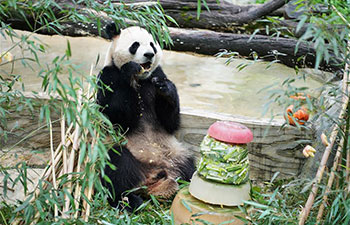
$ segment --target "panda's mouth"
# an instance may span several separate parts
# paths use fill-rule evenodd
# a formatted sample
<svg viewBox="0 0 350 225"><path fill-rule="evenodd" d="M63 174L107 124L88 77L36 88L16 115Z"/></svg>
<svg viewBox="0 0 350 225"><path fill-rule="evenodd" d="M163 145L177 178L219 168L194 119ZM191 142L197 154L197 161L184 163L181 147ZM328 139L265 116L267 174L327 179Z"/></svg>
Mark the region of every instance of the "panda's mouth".
<svg viewBox="0 0 350 225"><path fill-rule="evenodd" d="M151 62L147 62L139 65L146 71L150 69L152 64Z"/></svg>

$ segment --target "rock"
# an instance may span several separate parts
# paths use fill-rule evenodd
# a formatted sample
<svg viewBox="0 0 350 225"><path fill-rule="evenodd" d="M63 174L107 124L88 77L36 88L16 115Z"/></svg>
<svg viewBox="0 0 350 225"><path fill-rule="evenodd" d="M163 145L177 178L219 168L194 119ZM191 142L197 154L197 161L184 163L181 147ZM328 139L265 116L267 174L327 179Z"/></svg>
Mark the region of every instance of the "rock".
<svg viewBox="0 0 350 225"><path fill-rule="evenodd" d="M4 152L7 152L0 159L0 165L4 166L5 167L15 167L18 163L25 162L28 166L33 167L44 167L48 164L47 163L51 156L49 151L45 150L39 151L33 150L29 148L19 147L10 150L8 149L3 149Z"/></svg>
<svg viewBox="0 0 350 225"><path fill-rule="evenodd" d="M10 204L12 204L19 200L23 201L25 198L25 194L30 192L31 191L32 191L38 180L44 169L27 169L27 180L26 189L20 180L16 180L20 173L17 169L9 169L11 170L6 170L5 173L4 172L0 173L0 192L1 200L6 202ZM6 196L4 192L5 182L7 179L7 191ZM6 172L9 176L7 177L5 174Z"/></svg>

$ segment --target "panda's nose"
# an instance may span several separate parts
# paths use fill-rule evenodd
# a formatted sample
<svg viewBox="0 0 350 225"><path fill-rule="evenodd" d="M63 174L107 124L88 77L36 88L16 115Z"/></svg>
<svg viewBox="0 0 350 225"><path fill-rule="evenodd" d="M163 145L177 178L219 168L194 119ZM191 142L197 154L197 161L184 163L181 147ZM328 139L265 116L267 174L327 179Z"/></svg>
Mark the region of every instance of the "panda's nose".
<svg viewBox="0 0 350 225"><path fill-rule="evenodd" d="M148 52L150 53L145 53L144 55L147 59L151 60L154 56L154 53L152 53Z"/></svg>

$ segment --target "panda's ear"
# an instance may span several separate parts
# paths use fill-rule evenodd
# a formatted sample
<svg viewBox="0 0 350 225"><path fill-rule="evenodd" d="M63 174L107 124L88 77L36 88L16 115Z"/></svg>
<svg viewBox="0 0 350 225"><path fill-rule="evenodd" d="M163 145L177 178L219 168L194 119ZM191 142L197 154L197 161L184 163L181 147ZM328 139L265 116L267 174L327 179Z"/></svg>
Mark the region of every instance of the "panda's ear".
<svg viewBox="0 0 350 225"><path fill-rule="evenodd" d="M106 34L108 38L109 39L111 40L112 39L119 35L120 33L121 32L119 27L114 23L111 23L107 25L106 28Z"/></svg>

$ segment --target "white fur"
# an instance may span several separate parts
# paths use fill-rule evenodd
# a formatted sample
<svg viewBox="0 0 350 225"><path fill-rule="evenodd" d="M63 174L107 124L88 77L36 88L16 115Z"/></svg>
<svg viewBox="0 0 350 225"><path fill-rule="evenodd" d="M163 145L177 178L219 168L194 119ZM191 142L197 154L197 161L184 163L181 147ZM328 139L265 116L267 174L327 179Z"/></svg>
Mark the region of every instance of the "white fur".
<svg viewBox="0 0 350 225"><path fill-rule="evenodd" d="M108 49L104 66L109 66L113 64L120 69L123 65L131 61L141 64L145 63L149 61L144 55L146 53L154 53L153 49L150 44L152 41L157 51L157 52L151 60L152 64L150 69L139 77L144 79L148 77L156 69L160 62L162 55L162 51L159 45L153 38L151 34L146 30L140 27L134 26L121 30L121 34L113 38L111 45ZM139 42L140 46L139 47L134 55L130 53L129 48L135 42Z"/></svg>

